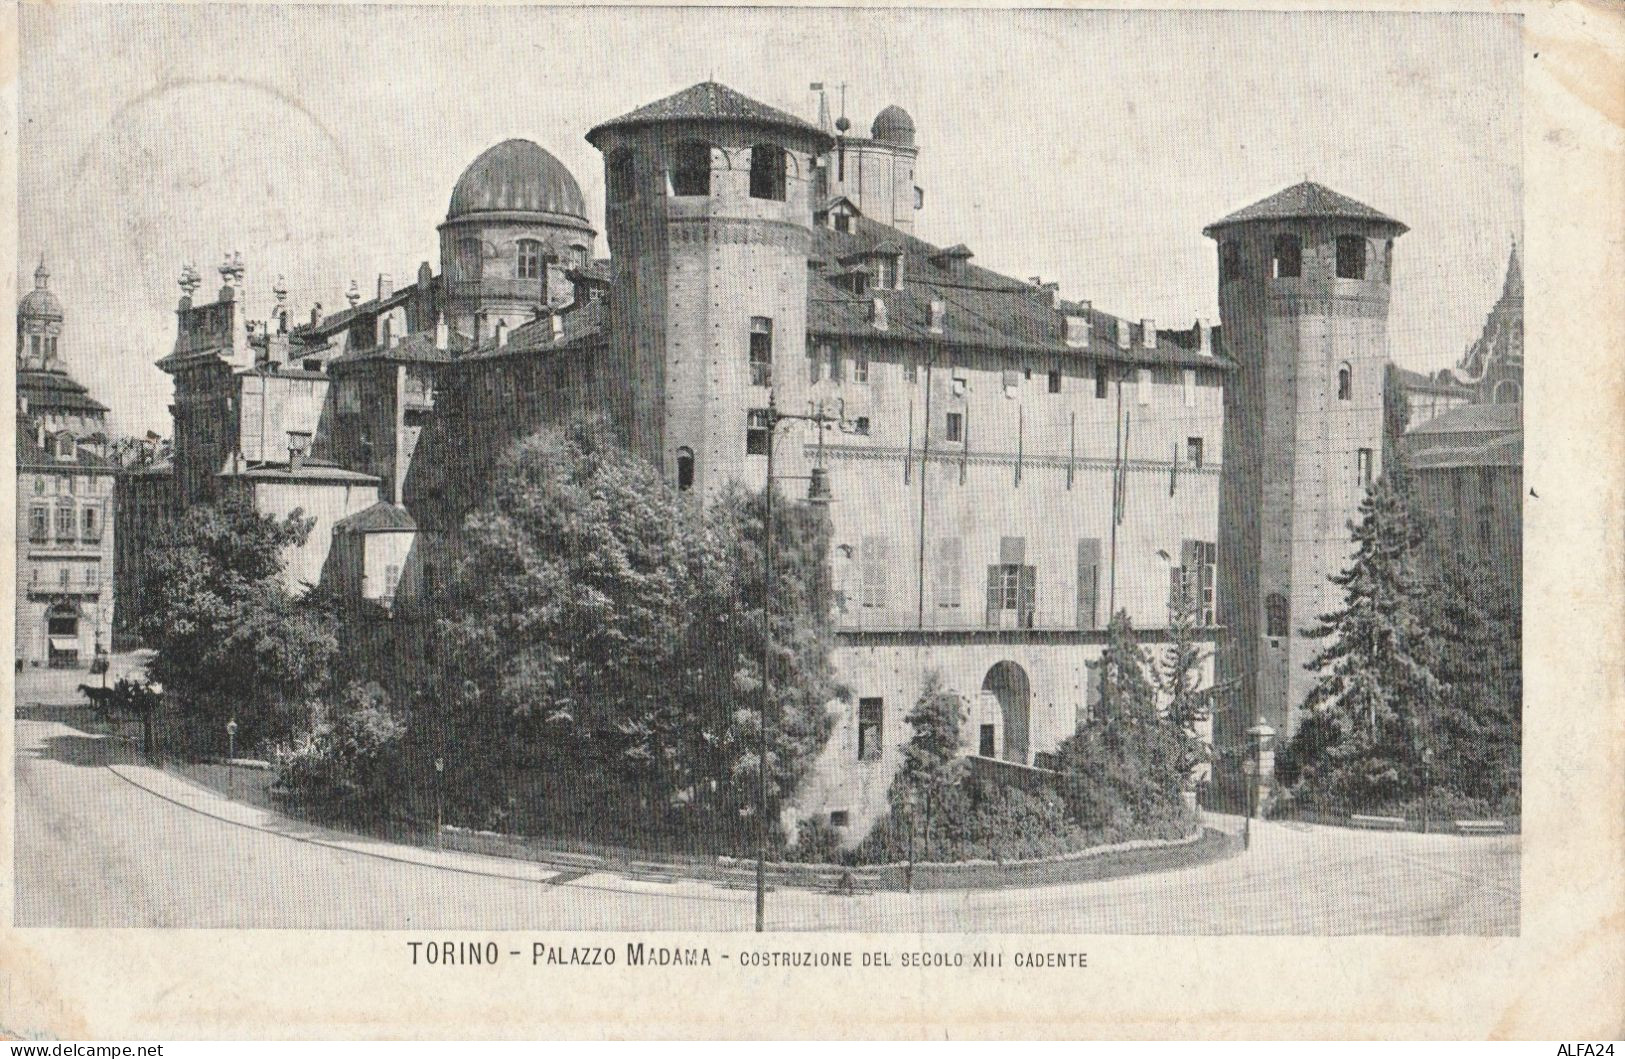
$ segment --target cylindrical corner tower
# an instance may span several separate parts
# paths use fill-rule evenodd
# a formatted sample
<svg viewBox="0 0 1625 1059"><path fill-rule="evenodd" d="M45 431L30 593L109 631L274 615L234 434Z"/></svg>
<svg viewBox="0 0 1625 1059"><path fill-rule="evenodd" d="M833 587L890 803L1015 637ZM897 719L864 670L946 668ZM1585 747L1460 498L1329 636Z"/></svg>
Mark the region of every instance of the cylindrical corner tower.
<svg viewBox="0 0 1625 1059"><path fill-rule="evenodd" d="M1300 706L1317 677L1304 667L1323 644L1302 634L1343 601L1328 577L1346 568L1353 551L1349 528L1367 488L1381 472L1387 327L1394 243L1405 225L1316 183L1304 182L1222 219L1203 230L1218 243L1220 308L1224 348L1241 367L1226 391L1225 460L1221 490L1218 561L1221 621L1230 641L1219 657L1220 680L1239 680L1241 714L1216 719L1216 738L1224 745L1240 744L1245 727L1261 714L1285 739L1295 730Z"/></svg>
<svg viewBox="0 0 1625 1059"><path fill-rule="evenodd" d="M815 158L829 147L830 138L812 125L709 81L595 127L586 137L605 157L608 244L616 267L610 297L610 370L617 394L613 412L635 450L661 464L682 488L712 489L733 478L759 488L765 473L765 436L757 425L772 393L780 410L804 411L809 385L805 369L808 253L811 242L809 188ZM782 446L784 473L801 473L800 445Z"/></svg>

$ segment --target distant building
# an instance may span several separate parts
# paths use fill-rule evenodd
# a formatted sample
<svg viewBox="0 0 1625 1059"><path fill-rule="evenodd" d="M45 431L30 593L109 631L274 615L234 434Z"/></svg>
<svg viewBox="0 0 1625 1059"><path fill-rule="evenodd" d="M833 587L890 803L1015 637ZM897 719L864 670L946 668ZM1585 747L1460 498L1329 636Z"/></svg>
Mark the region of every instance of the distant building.
<svg viewBox="0 0 1625 1059"><path fill-rule="evenodd" d="M63 342L64 311L60 300L48 289L49 273L42 261L35 273L35 288L21 299L17 313L17 555L15 644L18 662L33 666L74 667L84 665L97 653L110 649L114 605L113 584L115 465L107 456L106 408L68 373Z"/></svg>
<svg viewBox="0 0 1625 1059"><path fill-rule="evenodd" d="M1483 404L1460 407L1419 427L1405 438L1412 475L1414 506L1425 530L1424 571L1436 577L1446 562L1459 559L1476 562L1507 591L1521 596L1521 533L1523 437L1519 405Z"/></svg>

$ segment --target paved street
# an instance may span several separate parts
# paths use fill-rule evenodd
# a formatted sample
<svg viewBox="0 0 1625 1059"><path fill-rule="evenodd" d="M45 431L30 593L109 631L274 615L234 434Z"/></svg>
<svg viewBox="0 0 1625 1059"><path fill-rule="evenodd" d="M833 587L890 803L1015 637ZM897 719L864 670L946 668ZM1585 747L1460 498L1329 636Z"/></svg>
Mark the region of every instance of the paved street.
<svg viewBox="0 0 1625 1059"><path fill-rule="evenodd" d="M704 883L636 881L609 874L583 874L494 858L400 847L316 828L239 804L135 761L120 741L91 736L56 721L18 720L17 729L16 923L20 926L101 926L509 929L749 930L753 894ZM1376 834L1301 825L1255 824L1253 849L1243 856L1182 870L1115 880L1024 889L846 896L780 891L769 899L769 927L775 930L849 929L897 932L1262 933L1346 934L1353 933L1509 934L1518 930L1518 839Z"/></svg>

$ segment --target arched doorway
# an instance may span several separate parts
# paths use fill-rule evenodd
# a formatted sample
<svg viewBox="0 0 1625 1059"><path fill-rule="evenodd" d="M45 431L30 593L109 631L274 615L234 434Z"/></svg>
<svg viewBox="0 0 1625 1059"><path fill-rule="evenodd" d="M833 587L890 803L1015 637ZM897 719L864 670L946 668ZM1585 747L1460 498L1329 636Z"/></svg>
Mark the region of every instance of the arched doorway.
<svg viewBox="0 0 1625 1059"><path fill-rule="evenodd" d="M1017 663L1002 660L989 670L982 685L982 690L992 695L999 704L1003 739L997 756L1004 760L1024 764L1029 764L1030 684L1027 674Z"/></svg>

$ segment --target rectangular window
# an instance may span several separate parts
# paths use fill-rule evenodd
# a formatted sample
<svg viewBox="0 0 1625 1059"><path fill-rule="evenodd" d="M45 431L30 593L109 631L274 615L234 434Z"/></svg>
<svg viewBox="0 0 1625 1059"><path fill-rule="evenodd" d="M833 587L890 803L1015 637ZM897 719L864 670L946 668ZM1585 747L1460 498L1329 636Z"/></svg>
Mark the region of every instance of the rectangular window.
<svg viewBox="0 0 1625 1059"><path fill-rule="evenodd" d="M30 540L36 542L44 542L48 540L49 534L49 511L47 507L41 506L34 506L30 512Z"/></svg>
<svg viewBox="0 0 1625 1059"><path fill-rule="evenodd" d="M850 233L851 229L851 220L850 216L844 213L839 213L834 216L834 228L837 232L846 233Z"/></svg>
<svg viewBox="0 0 1625 1059"><path fill-rule="evenodd" d="M101 530L99 519L99 508L88 506L82 510L82 538L88 542L96 542L100 540Z"/></svg>
<svg viewBox="0 0 1625 1059"><path fill-rule="evenodd" d="M772 320L765 317L752 317L750 325L749 356L751 384L757 386L772 386Z"/></svg>
<svg viewBox="0 0 1625 1059"><path fill-rule="evenodd" d="M859 416L854 419L853 429L855 435L862 436L868 436L870 433L870 418L866 416Z"/></svg>
<svg viewBox="0 0 1625 1059"><path fill-rule="evenodd" d="M1365 278L1366 266L1366 239L1361 236L1338 236L1336 242L1336 274L1338 278L1359 280Z"/></svg>
<svg viewBox="0 0 1625 1059"><path fill-rule="evenodd" d="M1204 439L1200 437L1187 437L1187 462L1191 464L1194 469L1201 469L1203 465L1204 449Z"/></svg>
<svg viewBox="0 0 1625 1059"><path fill-rule="evenodd" d="M888 604L889 543L885 537L865 536L862 541L860 558L862 579L861 594L862 607L870 609L884 609Z"/></svg>
<svg viewBox="0 0 1625 1059"><path fill-rule="evenodd" d="M869 379L869 359L867 353L859 351L853 358L852 381L855 383L867 383Z"/></svg>
<svg viewBox="0 0 1625 1059"><path fill-rule="evenodd" d="M898 276L898 258L891 256L882 256L877 259L876 286L885 289L896 289Z"/></svg>
<svg viewBox="0 0 1625 1059"><path fill-rule="evenodd" d="M938 607L943 609L958 610L962 603L961 587L962 547L960 538L939 538L937 543L936 562L936 598Z"/></svg>
<svg viewBox="0 0 1625 1059"><path fill-rule="evenodd" d="M1170 604L1188 600L1195 602L1197 622L1204 626L1214 625L1216 616L1216 547L1215 543L1186 539L1181 544L1181 565L1171 569Z"/></svg>
<svg viewBox="0 0 1625 1059"><path fill-rule="evenodd" d="M1077 347L1086 347L1088 343L1088 326L1086 318L1079 316L1066 316L1064 324L1064 340L1067 345Z"/></svg>
<svg viewBox="0 0 1625 1059"><path fill-rule="evenodd" d="M1152 398L1153 373L1151 369L1141 367L1137 372L1137 383L1136 387L1137 397L1137 403L1141 405L1150 405Z"/></svg>
<svg viewBox="0 0 1625 1059"><path fill-rule="evenodd" d="M71 572L68 567L64 566L59 569L59 585L65 589L70 587L70 582Z"/></svg>
<svg viewBox="0 0 1625 1059"><path fill-rule="evenodd" d="M808 379L810 383L815 384L819 382L821 377L824 357L827 355L823 346L816 346L809 344L808 353Z"/></svg>
<svg viewBox="0 0 1625 1059"><path fill-rule="evenodd" d="M60 541L73 541L76 536L75 513L71 504L65 504L57 508L56 529L56 539Z"/></svg>
<svg viewBox="0 0 1625 1059"><path fill-rule="evenodd" d="M876 761L881 757L883 722L883 699L878 697L865 697L859 699L858 722L858 760L863 761Z"/></svg>
<svg viewBox="0 0 1625 1059"><path fill-rule="evenodd" d="M1095 399L1105 399L1108 395L1108 373L1105 364L1100 364L1095 367Z"/></svg>
<svg viewBox="0 0 1625 1059"><path fill-rule="evenodd" d="M918 382L918 365L913 359L905 359L902 364L903 379L905 383L913 384Z"/></svg>
<svg viewBox="0 0 1625 1059"><path fill-rule="evenodd" d="M982 724L979 729L979 737L978 752L980 757L991 758L996 757L996 728L994 724Z"/></svg>
<svg viewBox="0 0 1625 1059"><path fill-rule="evenodd" d="M1048 373L1048 392L1052 394L1058 394L1062 392L1062 371L1058 368L1051 368Z"/></svg>
<svg viewBox="0 0 1625 1059"><path fill-rule="evenodd" d="M768 451L770 430L767 409L750 409L747 414L746 439L746 455L766 455Z"/></svg>
<svg viewBox="0 0 1625 1059"><path fill-rule="evenodd" d="M1082 538L1078 543L1077 603L1077 626L1081 629L1099 629L1099 578L1101 562L1101 540L1096 538Z"/></svg>
<svg viewBox="0 0 1625 1059"><path fill-rule="evenodd" d="M963 413L949 412L946 415L945 440L952 443L960 443L963 439Z"/></svg>
<svg viewBox="0 0 1625 1059"><path fill-rule="evenodd" d="M1184 401L1185 407L1194 407L1196 403L1196 373L1194 369L1183 369L1182 378Z"/></svg>
<svg viewBox="0 0 1625 1059"><path fill-rule="evenodd" d="M1000 563L988 567L987 624L994 627L1032 628L1036 591L1036 568L1025 564L1025 539L1017 537L1001 538Z"/></svg>
<svg viewBox="0 0 1625 1059"><path fill-rule="evenodd" d="M388 600L394 597L400 579L401 569L398 564L387 564L385 569L382 596Z"/></svg>
<svg viewBox="0 0 1625 1059"><path fill-rule="evenodd" d="M841 382L843 377L841 356L838 348L833 345L826 346L828 369L828 377L829 381L837 383Z"/></svg>
<svg viewBox="0 0 1625 1059"><path fill-rule="evenodd" d="M99 586L99 568L94 565L85 568L85 582L88 587L95 588Z"/></svg>
<svg viewBox="0 0 1625 1059"><path fill-rule="evenodd" d="M1001 383L1003 388L1007 391L1012 391L1016 389L1021 380L1021 376L1016 369L1007 369L1002 371L1001 376Z"/></svg>
<svg viewBox="0 0 1625 1059"><path fill-rule="evenodd" d="M1368 448L1360 448L1357 453L1357 471L1358 481L1361 486L1370 486L1373 474L1373 450Z"/></svg>
<svg viewBox="0 0 1625 1059"><path fill-rule="evenodd" d="M671 176L673 195L678 196L705 196L710 194L711 149L708 144L696 141L684 141L677 146Z"/></svg>

